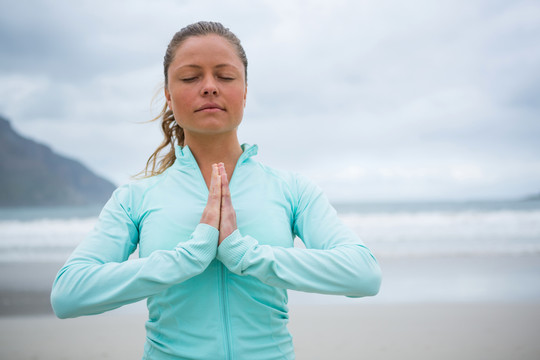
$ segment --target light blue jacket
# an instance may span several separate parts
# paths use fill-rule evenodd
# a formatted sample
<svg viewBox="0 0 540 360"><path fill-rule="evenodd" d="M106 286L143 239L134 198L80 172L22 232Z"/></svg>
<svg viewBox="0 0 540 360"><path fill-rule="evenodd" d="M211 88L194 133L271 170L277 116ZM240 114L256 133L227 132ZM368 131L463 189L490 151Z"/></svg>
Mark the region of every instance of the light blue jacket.
<svg viewBox="0 0 540 360"><path fill-rule="evenodd" d="M381 278L379 265L371 253L351 230L343 225L321 190L303 177L269 168L251 158L257 153L257 146L243 145L243 151L230 182L232 200L237 216L238 229L218 246L218 230L206 224L198 224L207 201L208 190L195 160L188 147L176 147L176 162L161 175L133 182L117 189L100 214L96 227L77 248L57 275L51 294L52 307L59 318L64 318L101 313L146 298L149 311L144 359L294 359L292 338L286 326L288 322L287 289L328 294L337 294L357 297L375 295L379 289ZM295 235L304 242L306 249L292 248ZM139 258L126 261L139 245Z"/></svg>

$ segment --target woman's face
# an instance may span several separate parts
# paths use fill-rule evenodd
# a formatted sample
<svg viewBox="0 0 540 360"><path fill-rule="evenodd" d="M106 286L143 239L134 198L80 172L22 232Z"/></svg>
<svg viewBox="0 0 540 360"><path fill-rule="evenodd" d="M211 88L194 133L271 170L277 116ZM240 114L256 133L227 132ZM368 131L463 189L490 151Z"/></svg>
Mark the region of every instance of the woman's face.
<svg viewBox="0 0 540 360"><path fill-rule="evenodd" d="M168 85L165 89L165 95L169 107L173 112L176 121L184 130L187 137L192 134L218 134L235 131L241 122L245 105L247 90L243 64L232 45L225 39L217 35L191 36L180 45L168 70Z"/></svg>

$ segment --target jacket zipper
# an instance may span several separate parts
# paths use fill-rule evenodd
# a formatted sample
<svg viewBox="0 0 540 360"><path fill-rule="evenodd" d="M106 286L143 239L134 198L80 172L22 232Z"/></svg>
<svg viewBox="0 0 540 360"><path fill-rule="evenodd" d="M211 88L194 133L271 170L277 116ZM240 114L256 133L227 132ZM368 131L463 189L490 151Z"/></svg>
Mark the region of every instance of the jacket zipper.
<svg viewBox="0 0 540 360"><path fill-rule="evenodd" d="M221 278L222 304L222 309L224 322L226 350L226 359L233 360L233 348L231 336L230 316L229 311L229 306L227 286L227 268L220 262ZM243 153L236 163L234 172L231 175L229 179L229 188L232 190L233 179L237 179L238 175L235 176L242 164L241 161L244 155Z"/></svg>
<svg viewBox="0 0 540 360"><path fill-rule="evenodd" d="M221 274L220 280L221 280L221 305L221 310L223 321L223 328L225 343L225 353L226 359L233 359L232 352L232 348L230 331L230 327L228 301L228 295L226 283L227 277L226 270L224 265L220 263L219 269Z"/></svg>
<svg viewBox="0 0 540 360"><path fill-rule="evenodd" d="M219 263L218 270L220 274L219 281L220 279L220 285L221 313L223 320L223 330L225 342L225 359L233 360L233 355L231 337L231 330L230 323L228 295L226 283L227 279L226 267L221 263ZM206 194L208 195L209 189L206 185L202 172L198 166L196 167L197 172ZM229 187L231 187L232 180L238 176L233 176L241 165L241 160L244 155L243 153L238 160L234 172L229 179Z"/></svg>

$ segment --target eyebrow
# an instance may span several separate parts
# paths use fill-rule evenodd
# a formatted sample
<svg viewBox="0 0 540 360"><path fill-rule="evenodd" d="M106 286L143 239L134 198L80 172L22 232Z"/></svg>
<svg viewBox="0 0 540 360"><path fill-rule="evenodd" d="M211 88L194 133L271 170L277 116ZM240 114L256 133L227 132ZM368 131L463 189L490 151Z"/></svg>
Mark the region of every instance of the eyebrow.
<svg viewBox="0 0 540 360"><path fill-rule="evenodd" d="M177 68L178 69L187 68L185 67L192 68L200 69L203 67L195 64L186 64L188 65L183 65ZM231 67L235 69L237 69L237 67L231 64L230 64L222 63L224 64L219 64L213 67L216 68Z"/></svg>

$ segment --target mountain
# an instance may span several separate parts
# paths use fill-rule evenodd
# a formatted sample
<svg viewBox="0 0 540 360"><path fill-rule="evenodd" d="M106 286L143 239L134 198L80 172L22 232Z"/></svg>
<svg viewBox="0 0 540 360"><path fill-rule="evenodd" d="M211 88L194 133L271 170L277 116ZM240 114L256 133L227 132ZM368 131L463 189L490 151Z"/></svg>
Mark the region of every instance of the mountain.
<svg viewBox="0 0 540 360"><path fill-rule="evenodd" d="M51 206L74 205L96 205L105 203L115 188L114 184L103 178L96 175L79 162L54 153L50 148L44 145L23 137L13 130L8 120L0 116L0 206Z"/></svg>
<svg viewBox="0 0 540 360"><path fill-rule="evenodd" d="M524 200L529 201L540 201L540 193L536 193L538 194L534 194L527 196L526 196Z"/></svg>

